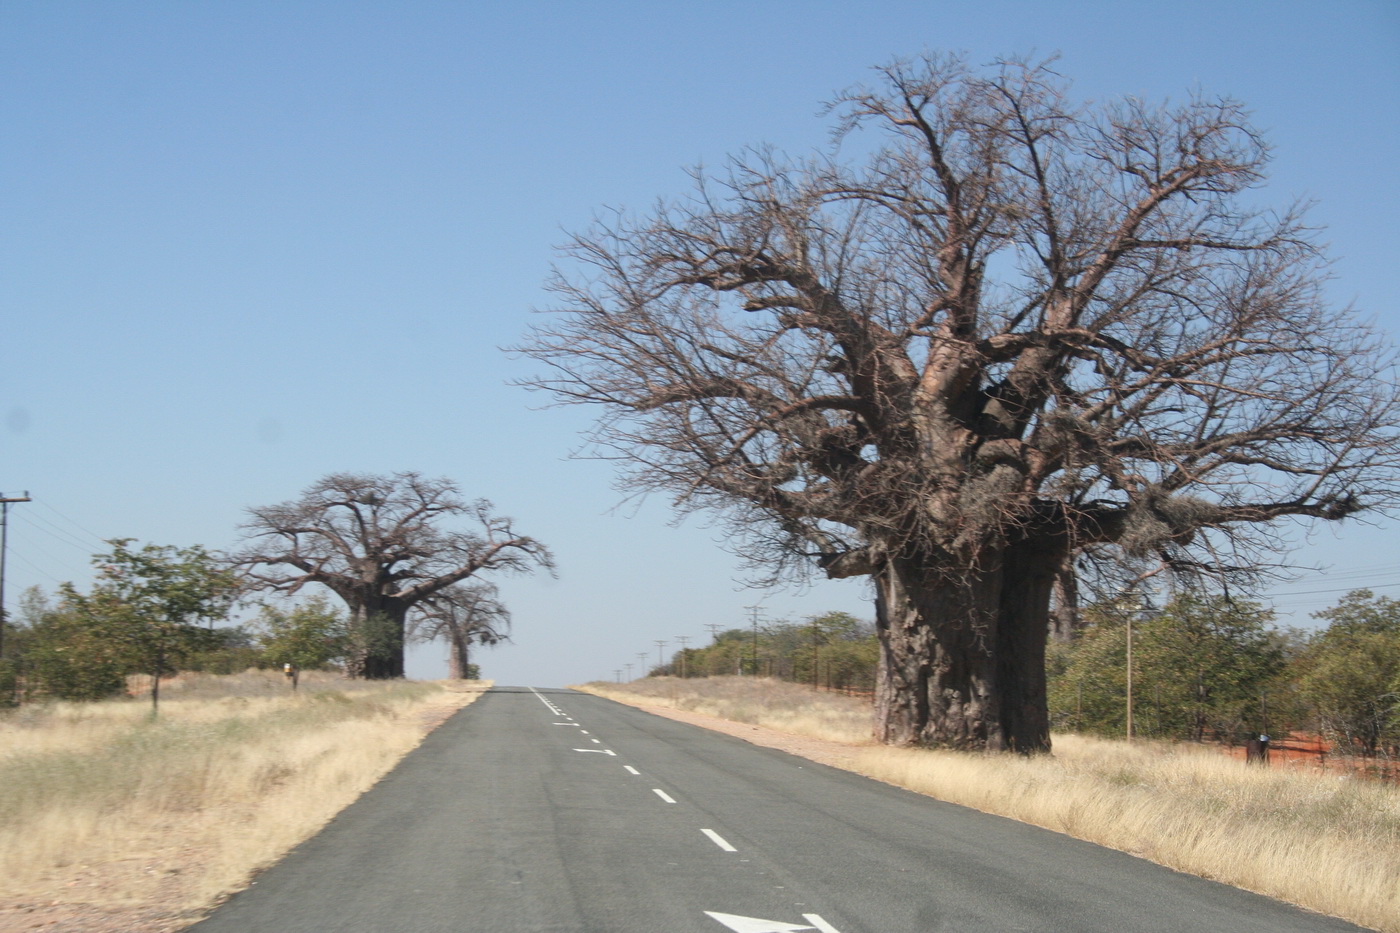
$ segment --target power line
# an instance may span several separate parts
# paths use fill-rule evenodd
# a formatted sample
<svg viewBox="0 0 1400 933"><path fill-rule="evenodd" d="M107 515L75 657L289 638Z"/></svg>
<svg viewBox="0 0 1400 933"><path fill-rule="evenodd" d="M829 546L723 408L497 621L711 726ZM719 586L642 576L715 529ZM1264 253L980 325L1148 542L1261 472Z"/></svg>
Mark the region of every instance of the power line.
<svg viewBox="0 0 1400 933"><path fill-rule="evenodd" d="M38 499L37 504L51 512L74 527L105 547L109 543L108 539L91 531L44 501Z"/></svg>
<svg viewBox="0 0 1400 933"><path fill-rule="evenodd" d="M91 546L60 527L33 514L24 517L22 524L30 528L43 533L69 546L82 551L88 554L92 554Z"/></svg>
<svg viewBox="0 0 1400 933"><path fill-rule="evenodd" d="M1327 589L1304 591L1297 591L1277 592L1270 594L1272 598L1282 598L1336 593L1343 592L1350 592L1360 589L1383 589L1400 587L1400 582L1386 583L1363 586L1349 586Z"/></svg>

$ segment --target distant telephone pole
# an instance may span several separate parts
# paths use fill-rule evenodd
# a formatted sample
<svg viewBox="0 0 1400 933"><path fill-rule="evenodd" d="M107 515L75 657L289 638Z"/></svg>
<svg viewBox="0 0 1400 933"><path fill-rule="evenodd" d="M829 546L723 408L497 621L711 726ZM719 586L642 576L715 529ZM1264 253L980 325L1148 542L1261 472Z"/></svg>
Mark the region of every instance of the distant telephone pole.
<svg viewBox="0 0 1400 933"><path fill-rule="evenodd" d="M689 636L674 636L681 647L679 651L680 659L680 666L681 672L680 676L684 679L687 675L686 666L686 646L689 640Z"/></svg>
<svg viewBox="0 0 1400 933"><path fill-rule="evenodd" d="M8 497L0 496L0 657L3 657L4 647L4 634L7 621L4 599L5 557L7 546L7 531L8 511L11 503L27 502L31 500L26 490L21 497Z"/></svg>
<svg viewBox="0 0 1400 933"><path fill-rule="evenodd" d="M760 607L756 606L746 607L751 614L752 632L752 675L756 677L759 673L758 658L758 647L759 643L758 620Z"/></svg>

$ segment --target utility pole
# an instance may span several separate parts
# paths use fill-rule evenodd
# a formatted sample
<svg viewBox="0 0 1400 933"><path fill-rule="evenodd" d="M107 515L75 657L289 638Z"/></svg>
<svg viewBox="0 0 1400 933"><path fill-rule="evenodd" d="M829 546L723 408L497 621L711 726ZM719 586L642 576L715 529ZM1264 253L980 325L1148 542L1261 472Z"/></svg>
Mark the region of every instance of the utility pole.
<svg viewBox="0 0 1400 933"><path fill-rule="evenodd" d="M747 608L751 615L752 633L752 672L753 676L758 676L759 672L758 665L758 643L759 639L758 628L758 624L759 606L752 606Z"/></svg>
<svg viewBox="0 0 1400 933"><path fill-rule="evenodd" d="M681 662L681 678L685 679L687 675L686 668L686 646L690 636L674 636L681 647L679 651Z"/></svg>
<svg viewBox="0 0 1400 933"><path fill-rule="evenodd" d="M654 643L658 648L658 668L664 667L663 650L668 642L664 640L655 640Z"/></svg>
<svg viewBox="0 0 1400 933"><path fill-rule="evenodd" d="M646 663L648 656L648 652L640 652L637 656L641 663L642 677L648 676L646 673Z"/></svg>
<svg viewBox="0 0 1400 933"><path fill-rule="evenodd" d="M1127 620L1126 639L1126 737L1128 742L1132 742L1134 738L1133 676L1133 658L1132 654L1133 642L1132 616L1130 612Z"/></svg>
<svg viewBox="0 0 1400 933"><path fill-rule="evenodd" d="M3 657L4 647L4 634L8 619L4 601L5 557L7 546L7 528L8 512L10 504L31 501L27 490L20 497L10 497L0 496L0 657Z"/></svg>
<svg viewBox="0 0 1400 933"><path fill-rule="evenodd" d="M633 665L631 662L626 662L624 666L626 670L626 675L627 681L629 684L632 680L631 672Z"/></svg>

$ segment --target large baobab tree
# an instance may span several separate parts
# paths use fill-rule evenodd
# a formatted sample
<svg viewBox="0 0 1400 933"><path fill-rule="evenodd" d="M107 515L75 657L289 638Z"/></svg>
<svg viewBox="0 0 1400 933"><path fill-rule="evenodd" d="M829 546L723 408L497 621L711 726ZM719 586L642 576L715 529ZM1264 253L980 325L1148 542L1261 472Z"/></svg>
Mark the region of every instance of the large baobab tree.
<svg viewBox="0 0 1400 933"><path fill-rule="evenodd" d="M249 510L250 518L243 526L248 542L232 559L252 588L293 594L310 583L324 585L345 602L350 612L351 648L346 662L349 674L367 678L403 677L406 622L410 614L445 600L444 592L480 572L527 571L537 567L552 569L551 553L540 542L515 532L510 519L495 515L489 501L463 502L454 483L406 472L387 476L334 473L313 484L295 501ZM470 529L453 530L451 522L464 517L470 520Z"/></svg>
<svg viewBox="0 0 1400 933"><path fill-rule="evenodd" d="M696 173L693 193L641 216L605 219L573 241L553 284L559 302L522 348L548 367L528 384L602 411L592 438L600 454L623 461L623 489L671 491L680 510L714 509L732 524L732 537L749 557L780 570L817 566L830 577L871 576L882 648L876 703L877 736L887 742L1033 751L1049 748L1043 660L1051 587L1067 556L1087 548L1190 572L1238 571L1276 519L1339 519L1396 501L1397 403L1390 352L1362 323L1324 301L1327 266L1299 211L1256 208L1268 151L1239 103L1196 95L1175 106L1128 100L1088 107L1068 100L1066 83L1044 63L1012 61L977 70L958 58L933 56L880 69L878 85L842 94L832 105L840 145L832 156L790 162L767 150L748 151L717 176Z"/></svg>

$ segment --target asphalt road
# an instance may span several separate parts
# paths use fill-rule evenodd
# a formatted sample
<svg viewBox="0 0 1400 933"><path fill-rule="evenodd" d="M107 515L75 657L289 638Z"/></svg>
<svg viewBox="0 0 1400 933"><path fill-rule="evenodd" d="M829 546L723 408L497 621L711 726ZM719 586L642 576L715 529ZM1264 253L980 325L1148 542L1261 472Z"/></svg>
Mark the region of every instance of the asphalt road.
<svg viewBox="0 0 1400 933"><path fill-rule="evenodd" d="M371 791L194 929L200 933L398 933L788 933L901 933L1035 931L1046 933L1288 933L1292 931L1356 931L1361 928L1043 830L947 804L768 749L572 691L498 687L452 717Z"/></svg>

